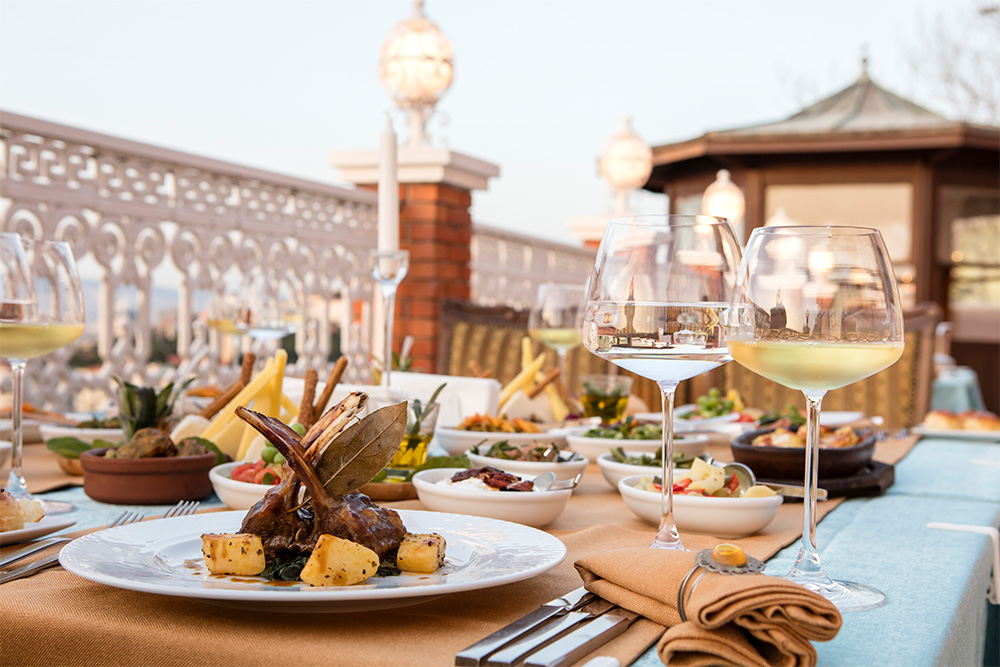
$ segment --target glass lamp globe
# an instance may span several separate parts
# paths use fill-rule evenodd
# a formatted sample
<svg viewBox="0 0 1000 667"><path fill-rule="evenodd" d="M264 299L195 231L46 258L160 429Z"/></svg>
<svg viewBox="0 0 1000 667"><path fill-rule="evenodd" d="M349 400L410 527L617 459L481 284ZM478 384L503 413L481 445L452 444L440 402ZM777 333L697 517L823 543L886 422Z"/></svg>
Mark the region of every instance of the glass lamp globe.
<svg viewBox="0 0 1000 667"><path fill-rule="evenodd" d="M640 188L647 182L652 170L652 149L632 130L630 118L626 118L621 130L613 135L606 143L599 157L599 173L616 191L630 191Z"/></svg>
<svg viewBox="0 0 1000 667"><path fill-rule="evenodd" d="M741 222L745 211L745 200L742 190L732 181L728 170L720 170L715 181L706 188L702 202L702 214L726 218L738 233L738 237L742 240L742 226Z"/></svg>
<svg viewBox="0 0 1000 667"><path fill-rule="evenodd" d="M393 97L399 107L404 109L419 108L432 108L441 96L451 85L453 78L453 48L450 41L423 13L423 0L415 0L414 13L406 20L398 24L387 35L380 51L380 81Z"/></svg>

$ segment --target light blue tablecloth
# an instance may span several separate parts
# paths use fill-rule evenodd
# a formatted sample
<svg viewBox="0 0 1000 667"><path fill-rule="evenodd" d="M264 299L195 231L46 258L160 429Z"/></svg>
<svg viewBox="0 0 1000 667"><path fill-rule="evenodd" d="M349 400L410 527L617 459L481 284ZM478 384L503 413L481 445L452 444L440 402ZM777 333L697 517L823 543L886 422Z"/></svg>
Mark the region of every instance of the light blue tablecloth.
<svg viewBox="0 0 1000 667"><path fill-rule="evenodd" d="M931 409L936 410L948 410L958 413L968 410L984 410L985 406L976 372L969 367L955 367L947 370L936 379L932 386Z"/></svg>
<svg viewBox="0 0 1000 667"><path fill-rule="evenodd" d="M1000 633L996 606L990 615L985 595L991 571L990 540L984 535L933 530L925 526L930 521L1000 527L1000 468L972 465L973 458L1000 461L1000 444L965 442L953 440L923 440L896 467L895 483L883 497L850 499L828 515L817 527L817 542L826 573L835 578L870 584L885 592L888 602L878 609L843 614L843 627L834 641L816 644L820 665L853 667L860 665L915 667L925 665L982 666L986 637L992 633L992 660L996 660L996 638ZM798 543L779 552L768 563L767 573L780 576L788 572L798 552ZM661 664L653 649L635 663L643 667Z"/></svg>

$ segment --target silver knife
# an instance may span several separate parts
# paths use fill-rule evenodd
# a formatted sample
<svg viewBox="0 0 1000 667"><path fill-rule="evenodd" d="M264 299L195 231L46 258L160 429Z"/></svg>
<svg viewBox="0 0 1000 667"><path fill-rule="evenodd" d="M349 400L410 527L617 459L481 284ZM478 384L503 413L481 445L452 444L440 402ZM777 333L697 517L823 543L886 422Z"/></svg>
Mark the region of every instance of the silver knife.
<svg viewBox="0 0 1000 667"><path fill-rule="evenodd" d="M17 561L27 556L55 545L63 543L70 542L71 538L51 538L39 541L30 544L0 559L0 569L4 566Z"/></svg>
<svg viewBox="0 0 1000 667"><path fill-rule="evenodd" d="M618 608L614 612L601 615L531 655L525 662L525 667L559 667L572 664L592 652L612 639L624 633L638 617L637 613Z"/></svg>
<svg viewBox="0 0 1000 667"><path fill-rule="evenodd" d="M588 604L585 611L574 611L552 620L540 626L535 630L490 656L485 664L489 667L510 667L517 664L526 656L549 644L588 621L617 608L614 604L596 597L592 604Z"/></svg>
<svg viewBox="0 0 1000 667"><path fill-rule="evenodd" d="M461 666L476 666L483 665L486 658L536 629L540 625L554 617L570 613L594 600L595 596L582 587L553 600L457 653L454 665Z"/></svg>
<svg viewBox="0 0 1000 667"><path fill-rule="evenodd" d="M59 554L53 554L27 565L5 572L0 572L0 584L28 576L32 575L36 572L54 565L58 564Z"/></svg>

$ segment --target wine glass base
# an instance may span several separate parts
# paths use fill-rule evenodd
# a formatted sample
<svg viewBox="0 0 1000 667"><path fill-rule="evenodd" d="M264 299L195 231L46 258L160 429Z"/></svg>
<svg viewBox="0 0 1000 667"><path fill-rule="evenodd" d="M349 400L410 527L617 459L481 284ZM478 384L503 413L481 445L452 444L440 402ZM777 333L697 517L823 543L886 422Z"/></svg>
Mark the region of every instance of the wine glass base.
<svg viewBox="0 0 1000 667"><path fill-rule="evenodd" d="M794 572L789 574L785 578L806 588L824 597L834 604L841 612L866 610L876 608L884 604L886 600L885 594L872 586L846 581L835 581L825 577L819 579L812 577L805 577L797 576Z"/></svg>
<svg viewBox="0 0 1000 667"><path fill-rule="evenodd" d="M656 549L668 549L685 551L687 550L682 543L676 529L675 525L672 523L665 525L661 523L661 525L650 547Z"/></svg>
<svg viewBox="0 0 1000 667"><path fill-rule="evenodd" d="M71 503L60 501L51 501L38 499L45 514L46 515L55 515L68 513L74 511L77 507Z"/></svg>

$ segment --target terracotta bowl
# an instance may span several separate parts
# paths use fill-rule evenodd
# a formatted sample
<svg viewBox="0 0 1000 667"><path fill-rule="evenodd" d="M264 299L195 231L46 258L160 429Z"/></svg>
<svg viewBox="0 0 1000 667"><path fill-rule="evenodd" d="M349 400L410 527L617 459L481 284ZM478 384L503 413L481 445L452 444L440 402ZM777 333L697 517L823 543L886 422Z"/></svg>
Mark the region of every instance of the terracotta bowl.
<svg viewBox="0 0 1000 667"><path fill-rule="evenodd" d="M87 496L101 502L117 504L144 505L172 504L182 500L200 500L211 494L213 489L208 472L217 462L216 453L210 453L198 456L130 459L110 459L102 457L106 448L82 452L80 460L83 469L84 489Z"/></svg>
<svg viewBox="0 0 1000 667"><path fill-rule="evenodd" d="M804 477L805 455L805 448L788 448L755 446L751 444L753 439L774 429L760 429L740 435L732 441L731 448L734 460L750 467L758 478L769 480L797 480L799 484ZM871 459L875 445L875 437L872 431L859 429L855 431L862 440L852 447L819 449L818 476L820 480L825 479L849 477L863 468Z"/></svg>

